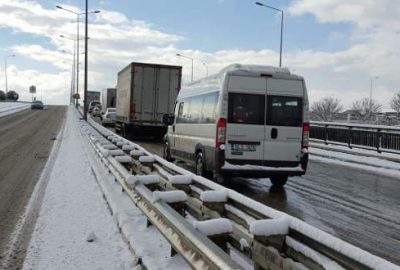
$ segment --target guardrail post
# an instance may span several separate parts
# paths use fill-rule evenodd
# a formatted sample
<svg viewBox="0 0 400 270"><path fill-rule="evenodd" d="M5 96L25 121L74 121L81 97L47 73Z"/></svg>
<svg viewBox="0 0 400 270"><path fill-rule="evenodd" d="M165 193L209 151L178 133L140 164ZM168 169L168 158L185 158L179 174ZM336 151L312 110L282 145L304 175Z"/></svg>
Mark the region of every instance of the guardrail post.
<svg viewBox="0 0 400 270"><path fill-rule="evenodd" d="M325 125L324 130L325 131L324 134L325 132L324 137L324 141L325 145L328 145L327 141L328 139L328 125Z"/></svg>
<svg viewBox="0 0 400 270"><path fill-rule="evenodd" d="M381 129L377 129L377 143L376 148L377 146L377 152L379 153L383 152L379 149L382 147L382 138Z"/></svg>
<svg viewBox="0 0 400 270"><path fill-rule="evenodd" d="M351 150L352 148L352 146L351 146L353 139L353 132L352 127L349 127L349 131L348 146Z"/></svg>

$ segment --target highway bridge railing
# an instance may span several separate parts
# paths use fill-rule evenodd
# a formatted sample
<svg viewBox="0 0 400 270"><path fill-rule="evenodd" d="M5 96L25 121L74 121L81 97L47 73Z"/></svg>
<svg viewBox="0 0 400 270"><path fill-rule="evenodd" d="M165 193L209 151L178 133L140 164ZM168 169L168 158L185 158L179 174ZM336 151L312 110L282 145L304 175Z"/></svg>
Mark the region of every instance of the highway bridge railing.
<svg viewBox="0 0 400 270"><path fill-rule="evenodd" d="M358 148L377 151L379 153L383 152L396 154L400 154L400 127L393 126L373 125L353 124L349 123L323 122L311 121L310 138L310 142L318 142L326 144L341 145L351 148Z"/></svg>
<svg viewBox="0 0 400 270"><path fill-rule="evenodd" d="M179 253L193 269L244 269L234 258L238 254L246 258L257 269L400 269L399 267L316 228L300 220L255 201L241 194L202 177L194 174L147 151L139 145L125 139L89 119L89 122L81 121L81 128L96 152L98 157L121 186L123 191L148 219L148 223L154 225L171 245L171 255Z"/></svg>

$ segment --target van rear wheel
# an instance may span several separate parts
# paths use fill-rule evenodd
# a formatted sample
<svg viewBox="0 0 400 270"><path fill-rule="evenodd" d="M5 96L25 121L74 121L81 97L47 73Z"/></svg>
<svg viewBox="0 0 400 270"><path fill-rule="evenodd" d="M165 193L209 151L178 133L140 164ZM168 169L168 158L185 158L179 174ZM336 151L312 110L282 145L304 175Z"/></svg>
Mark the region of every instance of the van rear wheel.
<svg viewBox="0 0 400 270"><path fill-rule="evenodd" d="M196 156L195 169L196 175L205 176L206 173L204 165L204 160L202 152L198 152Z"/></svg>
<svg viewBox="0 0 400 270"><path fill-rule="evenodd" d="M280 175L278 176L274 176L270 177L270 180L273 186L277 187L281 187L285 185L288 179L288 176Z"/></svg>

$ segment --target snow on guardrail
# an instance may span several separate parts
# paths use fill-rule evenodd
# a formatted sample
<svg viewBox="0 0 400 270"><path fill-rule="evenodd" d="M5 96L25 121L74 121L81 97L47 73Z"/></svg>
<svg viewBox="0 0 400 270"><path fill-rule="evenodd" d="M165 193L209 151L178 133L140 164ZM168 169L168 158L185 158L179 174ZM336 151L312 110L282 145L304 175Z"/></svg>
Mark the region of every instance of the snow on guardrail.
<svg viewBox="0 0 400 270"><path fill-rule="evenodd" d="M89 119L90 125L85 125L84 130L103 161L113 173L134 203L138 205L151 221L163 234L171 244L173 248L185 258L193 268L199 269L205 266L195 262L193 258L203 258L202 263L209 263L218 269L228 269L230 264L240 269L225 251L229 248L251 259L254 264L265 269L304 269L304 265L311 269L383 269L394 270L400 267L316 228L300 220L255 201L245 196L202 177L194 174L147 151L142 147L123 138L102 127ZM228 230L222 230L223 234L216 237L210 237L211 243L194 231L193 222L189 223L185 218L185 214L198 221L203 221L223 218L229 219L233 227L232 231ZM107 150L103 148L106 142L127 142L119 146L128 145L133 146L134 150L129 150L131 154L135 154L130 164L119 164L112 155L103 155ZM128 186L125 181L131 174L140 175L158 175L160 182L148 187L142 183ZM183 191L188 197L168 203L158 200L154 202L152 193L161 191ZM223 191L225 199L210 201L201 201L201 193L209 191ZM186 177L191 176L191 181L178 184L168 181L178 174ZM268 225L269 229L265 233L260 224ZM286 230L279 230L275 227L284 225ZM176 233L180 236L179 240L182 245L177 244ZM174 215L171 209L177 210ZM158 216L152 216L155 212ZM170 230L174 230L172 236Z"/></svg>

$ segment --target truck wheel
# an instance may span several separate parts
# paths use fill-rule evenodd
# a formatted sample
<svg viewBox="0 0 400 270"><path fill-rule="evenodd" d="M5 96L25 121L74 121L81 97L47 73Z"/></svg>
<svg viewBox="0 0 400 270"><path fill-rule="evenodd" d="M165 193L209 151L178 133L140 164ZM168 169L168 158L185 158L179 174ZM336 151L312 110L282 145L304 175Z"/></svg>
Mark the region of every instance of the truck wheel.
<svg viewBox="0 0 400 270"><path fill-rule="evenodd" d="M281 187L285 185L288 179L288 176L280 175L278 176L274 176L270 177L270 180L273 186L277 187Z"/></svg>
<svg viewBox="0 0 400 270"><path fill-rule="evenodd" d="M166 160L171 162L175 160L171 157L170 149L169 144L167 141L164 143L163 150L163 158Z"/></svg>
<svg viewBox="0 0 400 270"><path fill-rule="evenodd" d="M202 152L198 152L196 156L195 169L196 175L205 176L206 172L205 171L204 165L204 161Z"/></svg>

